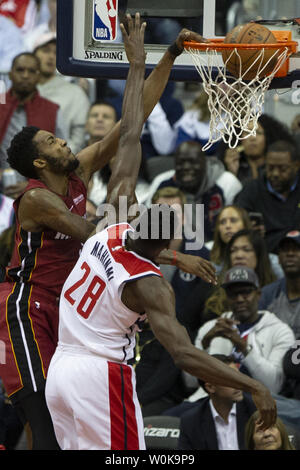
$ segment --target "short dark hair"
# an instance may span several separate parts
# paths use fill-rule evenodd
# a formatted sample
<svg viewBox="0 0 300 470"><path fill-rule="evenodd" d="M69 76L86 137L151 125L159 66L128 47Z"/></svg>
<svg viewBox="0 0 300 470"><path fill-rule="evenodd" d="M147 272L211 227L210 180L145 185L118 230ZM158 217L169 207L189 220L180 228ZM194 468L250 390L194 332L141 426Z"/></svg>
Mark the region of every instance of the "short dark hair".
<svg viewBox="0 0 300 470"><path fill-rule="evenodd" d="M38 179L33 162L39 155L39 153L36 145L33 141L34 137L40 129L38 127L30 126L26 126L28 127L23 127L22 131L15 135L11 142L10 146L7 150L8 157L7 162L9 163L10 167L16 170L22 175L27 178Z"/></svg>
<svg viewBox="0 0 300 470"><path fill-rule="evenodd" d="M139 244L141 249L145 249L146 251L151 250L152 247L156 248L165 246L168 242L174 238L178 224L178 219L176 215L175 210L166 204L155 204L142 213L136 226L136 231L142 236L140 236L134 240Z"/></svg>
<svg viewBox="0 0 300 470"><path fill-rule="evenodd" d="M219 360L225 364L229 365L233 363L236 363L236 361L233 356L230 355L228 356L221 354L212 354L211 357L213 357ZM205 383L210 381L199 379L198 377L198 382L200 387L201 387L206 391L207 391L205 388Z"/></svg>
<svg viewBox="0 0 300 470"><path fill-rule="evenodd" d="M300 160L300 157L299 152L297 148L296 142L292 138L289 140L278 140L269 145L267 152L267 153L274 152L287 152L291 155L291 160L294 161Z"/></svg>
<svg viewBox="0 0 300 470"><path fill-rule="evenodd" d="M117 122L118 118L118 115L116 107L111 103L109 101L103 100L96 100L90 105L88 114L89 114L93 107L96 106L107 106L113 109L115 114L115 118Z"/></svg>
<svg viewBox="0 0 300 470"><path fill-rule="evenodd" d="M25 56L33 58L36 62L39 68L40 68L40 62L39 58L34 55L33 53L29 52L22 52L15 56L12 62L11 69L14 67L17 61L20 57Z"/></svg>

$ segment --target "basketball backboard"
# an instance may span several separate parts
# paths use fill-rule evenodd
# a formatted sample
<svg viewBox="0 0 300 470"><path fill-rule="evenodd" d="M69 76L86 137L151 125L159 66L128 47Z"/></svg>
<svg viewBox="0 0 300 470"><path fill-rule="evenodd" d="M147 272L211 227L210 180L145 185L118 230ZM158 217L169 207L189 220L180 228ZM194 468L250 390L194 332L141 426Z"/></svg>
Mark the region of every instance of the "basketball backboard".
<svg viewBox="0 0 300 470"><path fill-rule="evenodd" d="M114 0L57 0L57 68L62 74L79 77L125 79L128 71L128 63L122 42L122 38L118 25L126 11L132 15L138 10L148 23L145 41L145 47L147 54L146 69L147 75L160 60L169 44L173 42L182 27L193 29L207 38L222 37L235 25L253 20L269 20L300 17L300 2L291 0L239 0L185 0L183 10L181 0ZM188 53L183 53L176 61L170 76L170 80L183 81L200 81L199 76ZM289 73L287 77L273 79L271 87L276 88L289 88L296 80L300 80L300 51L289 60ZM291 29L292 39L300 42L300 25L287 21L268 25L269 29Z"/></svg>

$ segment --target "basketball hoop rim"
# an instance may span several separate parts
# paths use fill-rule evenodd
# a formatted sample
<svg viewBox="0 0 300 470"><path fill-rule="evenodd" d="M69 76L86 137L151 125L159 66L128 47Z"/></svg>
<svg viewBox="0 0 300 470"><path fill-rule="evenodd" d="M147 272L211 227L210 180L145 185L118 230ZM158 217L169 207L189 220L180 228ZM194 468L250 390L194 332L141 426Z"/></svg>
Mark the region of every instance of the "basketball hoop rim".
<svg viewBox="0 0 300 470"><path fill-rule="evenodd" d="M290 53L296 53L298 48L298 41L279 40L275 43L252 43L254 44L246 43L224 43L224 38L214 38L212 39L208 39L207 42L202 43L194 41L185 41L184 44L185 49L193 49L205 51L210 50L214 50L220 52L227 49L255 50L266 49L283 49L288 48Z"/></svg>

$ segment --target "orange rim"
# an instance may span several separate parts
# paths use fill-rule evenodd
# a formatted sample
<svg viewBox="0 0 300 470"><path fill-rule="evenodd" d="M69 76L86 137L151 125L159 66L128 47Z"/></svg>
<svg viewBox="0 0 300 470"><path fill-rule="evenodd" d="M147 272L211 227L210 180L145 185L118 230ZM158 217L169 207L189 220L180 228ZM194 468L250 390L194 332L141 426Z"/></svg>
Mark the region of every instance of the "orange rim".
<svg viewBox="0 0 300 470"><path fill-rule="evenodd" d="M226 49L258 50L261 49L276 49L280 50L286 48L290 49L289 50L291 54L297 52L298 42L294 41L290 41L280 40L276 43L260 43L256 44L242 43L224 43L224 38L216 38L207 40L210 42L203 43L192 41L184 41L184 47L194 49L206 51L208 49L219 51L222 51Z"/></svg>

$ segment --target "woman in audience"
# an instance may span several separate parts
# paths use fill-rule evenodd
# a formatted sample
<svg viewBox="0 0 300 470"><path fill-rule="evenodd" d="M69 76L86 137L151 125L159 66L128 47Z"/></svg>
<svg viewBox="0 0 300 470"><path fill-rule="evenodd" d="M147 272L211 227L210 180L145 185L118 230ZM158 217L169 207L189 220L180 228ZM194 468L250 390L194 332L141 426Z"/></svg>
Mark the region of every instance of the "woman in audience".
<svg viewBox="0 0 300 470"><path fill-rule="evenodd" d="M216 266L217 270L221 271L224 263L225 254L226 248L232 236L240 230L245 229L250 230L252 225L248 213L244 209L237 206L232 205L228 206L225 206L220 212L217 218L214 233L214 237L213 241L206 244L206 248L211 249L210 254L210 259Z"/></svg>
<svg viewBox="0 0 300 470"><path fill-rule="evenodd" d="M259 279L261 287L274 281L276 277L272 269L269 257L264 240L256 230L243 229L235 233L227 244L224 259L224 264L221 272L219 276L219 284L222 284L223 277L224 273L232 267L238 265L243 265L248 267L254 269ZM205 316L209 318L215 317L220 315L227 310L225 291L219 287L216 287L211 295L207 300L205 304Z"/></svg>
<svg viewBox="0 0 300 470"><path fill-rule="evenodd" d="M246 446L247 450L295 450L294 446L290 442L287 430L284 424L278 417L275 425L263 431L259 430L256 423L259 417L258 411L255 411L248 421L245 428L245 438Z"/></svg>
<svg viewBox="0 0 300 470"><path fill-rule="evenodd" d="M269 145L276 140L285 140L290 138L290 131L285 125L274 118L266 114L262 114L258 120L258 125L255 136L251 136L245 139L240 141L240 145L234 149L230 149L227 144L221 143L218 148L218 156L223 163L227 171L231 172L244 184L245 181L252 178L256 178L263 172L265 165L265 156Z"/></svg>

